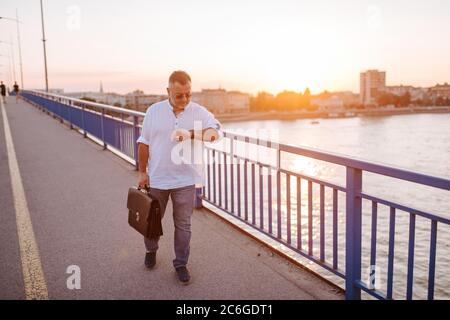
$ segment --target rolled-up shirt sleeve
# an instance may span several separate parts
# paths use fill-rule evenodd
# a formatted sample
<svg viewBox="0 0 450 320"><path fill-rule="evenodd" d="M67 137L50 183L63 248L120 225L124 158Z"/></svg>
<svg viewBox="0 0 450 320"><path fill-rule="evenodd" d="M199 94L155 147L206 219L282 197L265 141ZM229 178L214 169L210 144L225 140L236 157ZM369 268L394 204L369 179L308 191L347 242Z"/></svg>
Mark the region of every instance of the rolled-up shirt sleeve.
<svg viewBox="0 0 450 320"><path fill-rule="evenodd" d="M140 137L138 138L136 142L138 143L142 143L148 145L150 144L150 140L151 124L152 121L150 112L150 108L149 108L146 113L143 123Z"/></svg>
<svg viewBox="0 0 450 320"><path fill-rule="evenodd" d="M203 129L205 129L212 128L217 130L219 134L219 139L223 137L223 133L221 124L220 123L214 116L214 115L205 108L202 113L202 123Z"/></svg>

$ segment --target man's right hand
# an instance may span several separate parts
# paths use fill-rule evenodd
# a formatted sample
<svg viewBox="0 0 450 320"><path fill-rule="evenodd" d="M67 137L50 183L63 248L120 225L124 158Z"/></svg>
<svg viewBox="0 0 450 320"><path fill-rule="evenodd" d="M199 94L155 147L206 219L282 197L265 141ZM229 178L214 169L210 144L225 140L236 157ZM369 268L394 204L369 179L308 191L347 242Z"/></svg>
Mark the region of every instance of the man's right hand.
<svg viewBox="0 0 450 320"><path fill-rule="evenodd" d="M139 172L138 182L138 186L142 188L146 188L144 187L149 186L149 179L147 173L141 172Z"/></svg>

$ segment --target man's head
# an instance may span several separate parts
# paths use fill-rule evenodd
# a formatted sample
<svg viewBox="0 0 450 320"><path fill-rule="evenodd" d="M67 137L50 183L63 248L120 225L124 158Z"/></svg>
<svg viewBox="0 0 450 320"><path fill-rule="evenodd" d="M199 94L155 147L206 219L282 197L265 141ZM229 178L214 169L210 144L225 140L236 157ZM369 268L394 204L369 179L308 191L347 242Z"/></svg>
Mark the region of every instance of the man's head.
<svg viewBox="0 0 450 320"><path fill-rule="evenodd" d="M174 71L169 78L169 82L168 86L167 91L169 98L171 104L175 109L182 110L187 106L190 100L191 96L191 79L189 75L184 71Z"/></svg>

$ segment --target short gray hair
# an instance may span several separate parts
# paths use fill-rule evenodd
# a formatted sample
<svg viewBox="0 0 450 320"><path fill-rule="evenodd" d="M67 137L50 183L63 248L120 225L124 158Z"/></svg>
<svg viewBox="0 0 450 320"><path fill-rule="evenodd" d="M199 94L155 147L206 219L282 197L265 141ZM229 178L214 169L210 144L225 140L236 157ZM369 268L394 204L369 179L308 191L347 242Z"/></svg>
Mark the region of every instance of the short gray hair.
<svg viewBox="0 0 450 320"><path fill-rule="evenodd" d="M177 82L181 84L181 85L185 85L189 82L190 84L191 80L191 79L188 73L184 71L180 70L177 70L172 73L169 78L169 84Z"/></svg>

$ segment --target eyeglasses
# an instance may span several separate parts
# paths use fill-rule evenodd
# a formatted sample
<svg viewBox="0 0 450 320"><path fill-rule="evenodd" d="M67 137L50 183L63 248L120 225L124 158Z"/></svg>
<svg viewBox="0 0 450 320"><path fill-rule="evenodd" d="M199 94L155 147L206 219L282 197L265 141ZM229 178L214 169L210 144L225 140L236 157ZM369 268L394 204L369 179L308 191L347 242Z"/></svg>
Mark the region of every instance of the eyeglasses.
<svg viewBox="0 0 450 320"><path fill-rule="evenodd" d="M181 93L179 94L175 94L175 98L178 99L182 99L184 96L186 99L190 99L191 97L191 93L181 94Z"/></svg>

